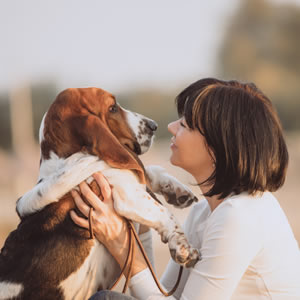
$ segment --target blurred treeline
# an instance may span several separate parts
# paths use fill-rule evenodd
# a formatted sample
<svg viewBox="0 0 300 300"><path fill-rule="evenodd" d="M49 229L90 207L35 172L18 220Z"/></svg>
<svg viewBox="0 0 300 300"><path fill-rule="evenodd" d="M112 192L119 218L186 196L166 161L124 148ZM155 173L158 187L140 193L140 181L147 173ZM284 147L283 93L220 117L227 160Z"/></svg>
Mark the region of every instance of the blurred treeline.
<svg viewBox="0 0 300 300"><path fill-rule="evenodd" d="M223 40L219 51L215 73L217 77L228 79L236 79L255 82L259 88L263 90L275 104L285 130L300 130L300 101L299 97L300 93L300 7L292 4L275 4L266 0L246 0L240 2L240 6L231 19L230 23L225 30ZM118 101L125 107L134 111L144 114L158 122L159 126L157 138L167 137L167 124L177 117L174 101L175 97L184 86L177 87L173 90L163 91L152 89L137 90L116 94ZM43 115L59 91L54 82L40 84L33 84L30 89L32 102L34 135L37 140L39 125ZM12 149L11 126L11 118L9 102L10 93L1 92L0 97L0 147L8 150ZM210 73L206 76L215 76ZM114 91L109 91L114 94Z"/></svg>
<svg viewBox="0 0 300 300"><path fill-rule="evenodd" d="M265 0L248 0L242 2L240 8L234 17L233 17L225 35L219 57L219 73L221 77L228 78L237 78L247 81L255 82L275 104L285 129L290 130L300 129L300 7L293 4L283 4L279 5Z"/></svg>

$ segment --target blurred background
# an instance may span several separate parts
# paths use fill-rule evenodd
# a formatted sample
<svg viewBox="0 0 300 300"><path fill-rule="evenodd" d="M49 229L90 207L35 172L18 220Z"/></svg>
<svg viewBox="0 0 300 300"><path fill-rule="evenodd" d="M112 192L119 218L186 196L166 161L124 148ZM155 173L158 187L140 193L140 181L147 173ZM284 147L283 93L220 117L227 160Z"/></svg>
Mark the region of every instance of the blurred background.
<svg viewBox="0 0 300 300"><path fill-rule="evenodd" d="M168 123L177 118L174 97L187 85L203 77L215 77L254 82L272 99L282 121L290 153L290 163L286 184L276 195L288 217L298 241L300 243L300 186L300 6L300 0L216 0L204 1L154 0L150 1L130 0L125 1L119 0L104 1L54 0L48 1L32 0L22 1L12 0L8 1L0 0L0 37L1 41L0 62L0 248L9 232L19 224L15 209L16 200L36 183L39 165L38 129L43 115L58 93L65 88L94 86L103 88L115 95L120 103L127 108L146 115L158 122L159 127L153 148L141 158L145 164L160 164L185 183L189 185L195 182L185 172L170 165L169 135L166 128ZM154 233L155 256L157 261L157 269L159 276L166 265L169 256L167 247L162 245L156 233ZM182 223L189 210L172 210ZM191 186L197 196L201 199L200 191Z"/></svg>

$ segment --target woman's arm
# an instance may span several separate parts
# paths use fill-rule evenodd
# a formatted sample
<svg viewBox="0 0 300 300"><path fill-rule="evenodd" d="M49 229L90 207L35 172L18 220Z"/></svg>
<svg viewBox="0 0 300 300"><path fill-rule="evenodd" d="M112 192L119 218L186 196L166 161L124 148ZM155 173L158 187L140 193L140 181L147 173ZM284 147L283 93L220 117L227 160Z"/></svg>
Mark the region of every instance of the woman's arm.
<svg viewBox="0 0 300 300"><path fill-rule="evenodd" d="M216 210L205 223L198 224L199 218L194 218L189 215L185 228L190 235L190 242L195 242L195 236L200 235L202 260L197 263L191 270L184 270L178 290L174 295L176 299L191 300L225 300L231 298L243 275L262 246L261 231L260 221L256 214L251 214L246 210L239 207L232 207L230 203L223 204L221 209ZM152 283L152 277L145 271L134 277L130 286L134 296L140 299L166 299L156 291L156 287ZM168 265L167 269L162 278L162 282L169 290L175 281L178 271L178 266L171 260ZM148 290L148 298L140 298L145 295ZM192 213L197 216L194 208Z"/></svg>

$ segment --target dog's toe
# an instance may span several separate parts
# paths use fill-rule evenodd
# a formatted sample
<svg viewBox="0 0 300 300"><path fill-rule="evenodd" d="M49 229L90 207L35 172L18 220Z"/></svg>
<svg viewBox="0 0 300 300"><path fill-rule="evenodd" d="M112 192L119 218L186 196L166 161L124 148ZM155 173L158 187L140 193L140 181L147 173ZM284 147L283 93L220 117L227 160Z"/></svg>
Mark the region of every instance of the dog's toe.
<svg viewBox="0 0 300 300"><path fill-rule="evenodd" d="M193 267L201 258L200 252L195 248L190 247L186 240L185 240L184 236L180 236L177 242L175 247L170 247L170 252L171 256L175 262L187 268Z"/></svg>

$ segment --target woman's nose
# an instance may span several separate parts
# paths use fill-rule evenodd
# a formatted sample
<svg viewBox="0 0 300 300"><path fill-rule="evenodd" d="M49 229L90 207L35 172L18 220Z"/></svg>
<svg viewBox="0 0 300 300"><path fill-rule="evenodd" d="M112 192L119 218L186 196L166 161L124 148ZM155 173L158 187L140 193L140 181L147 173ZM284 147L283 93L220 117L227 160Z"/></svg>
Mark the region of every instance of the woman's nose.
<svg viewBox="0 0 300 300"><path fill-rule="evenodd" d="M173 135L177 134L176 133L176 121L172 121L174 122L169 123L167 127L169 132Z"/></svg>

